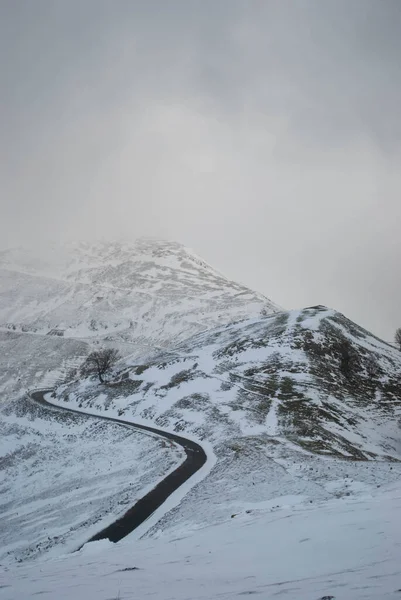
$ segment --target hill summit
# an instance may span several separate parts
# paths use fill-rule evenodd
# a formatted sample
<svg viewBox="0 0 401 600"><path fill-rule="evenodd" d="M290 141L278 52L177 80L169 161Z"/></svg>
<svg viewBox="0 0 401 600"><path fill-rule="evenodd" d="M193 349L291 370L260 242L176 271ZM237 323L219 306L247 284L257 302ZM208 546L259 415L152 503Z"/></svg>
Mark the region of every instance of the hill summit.
<svg viewBox="0 0 401 600"><path fill-rule="evenodd" d="M209 328L258 314L275 312L280 309L267 298L223 276L188 249L178 243L141 239L134 243L74 243L26 249L20 248L0 252L0 326L11 330L56 335L71 338L102 338L148 344L169 344Z"/></svg>

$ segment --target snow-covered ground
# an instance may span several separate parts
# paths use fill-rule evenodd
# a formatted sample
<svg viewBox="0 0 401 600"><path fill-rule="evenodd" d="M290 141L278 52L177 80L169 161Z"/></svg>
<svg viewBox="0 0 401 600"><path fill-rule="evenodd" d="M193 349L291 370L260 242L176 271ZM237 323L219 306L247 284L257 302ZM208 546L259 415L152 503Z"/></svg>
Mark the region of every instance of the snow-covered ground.
<svg viewBox="0 0 401 600"><path fill-rule="evenodd" d="M225 599L250 595L298 600L401 598L401 452L400 417L401 353L332 310L319 306L297 311L283 311L262 296L230 281L178 244L142 241L133 246L117 244L76 245L68 249L46 249L42 255L21 251L0 252L0 392L1 396L0 529L0 599L19 600L39 596L73 600L174 599ZM61 406L147 424L201 440L211 459L206 468L148 521L120 543L97 542L68 555L92 535L120 516L183 459L181 450L151 436L83 416L37 407L21 396L28 386L57 384L82 362L94 340L119 348L125 356L116 369L112 385L99 386L95 378L61 383L53 401Z"/></svg>
<svg viewBox="0 0 401 600"><path fill-rule="evenodd" d="M162 600L233 598L250 595L306 600L328 597L345 600L399 598L401 586L401 464L396 462L359 461L314 455L294 446L248 438L224 451L210 473L187 493L176 507L143 528L141 540L136 531L115 546L106 541L89 544L74 554L60 556L60 546L56 547L57 552L35 553L35 544L28 545L37 561L14 564L3 555L0 582L0 600L19 600L39 596L79 600L124 600L150 597ZM25 407L16 421L14 411L9 423L9 448L14 442L17 462L8 475L17 489L24 490L23 497L11 497L9 510L14 523L8 523L5 539L15 558L26 559L30 552L14 552L27 536L46 543L48 532L58 534L77 523L89 527L84 532L94 533L91 519L104 509L104 499L111 508L112 492L127 494L127 477L141 496L149 481L148 469L154 455L154 481L170 465L167 454L176 452L170 448L155 448L150 438L133 439L129 432L118 427L103 431L88 418L62 413L46 414L36 414L34 405L31 416ZM26 453L36 435L43 454L34 453L35 466L27 456L17 455L21 445ZM89 536L80 532L64 550L71 550ZM118 512L118 506L107 515L108 523ZM48 486L43 487L44 472ZM22 522L15 519L19 511ZM64 504L57 509L55 501Z"/></svg>
<svg viewBox="0 0 401 600"><path fill-rule="evenodd" d="M29 400L20 400L2 410L0 424L0 564L36 558L42 554L63 553L75 549L123 514L172 470L186 458L182 448L152 435L119 425L54 409L41 408Z"/></svg>
<svg viewBox="0 0 401 600"><path fill-rule="evenodd" d="M401 594L401 486L399 482L353 498L343 498L310 505L297 505L297 498L288 498L281 509L241 513L218 526L205 528L201 531L189 533L183 528L180 534L151 540L125 540L115 545L105 541L89 544L77 553L49 561L6 568L3 572L0 585L0 600L24 600L35 597L54 598L61 600L134 600L149 598L157 600L226 600L250 596L266 599L283 598L290 600L374 600L399 599Z"/></svg>

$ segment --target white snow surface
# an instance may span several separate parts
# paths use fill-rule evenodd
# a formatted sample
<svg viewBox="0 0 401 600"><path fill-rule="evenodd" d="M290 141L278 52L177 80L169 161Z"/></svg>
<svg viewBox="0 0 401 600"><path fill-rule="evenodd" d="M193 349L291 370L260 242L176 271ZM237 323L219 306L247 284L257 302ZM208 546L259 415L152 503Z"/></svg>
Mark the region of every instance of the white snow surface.
<svg viewBox="0 0 401 600"><path fill-rule="evenodd" d="M10 567L4 570L1 579L0 596L1 600L24 600L38 596L66 600L128 600L152 598L156 600L229 600L246 596L253 596L265 599L284 598L291 600L320 600L324 598L339 600L375 600L396 599L400 597L401 568L401 486L399 482L364 497L334 500L315 505L297 505L295 498L279 510L242 513L220 525L192 533L182 531L180 535L154 540L125 540L115 545L105 541L89 544L77 553L37 564Z"/></svg>
<svg viewBox="0 0 401 600"><path fill-rule="evenodd" d="M29 400L21 400L1 413L0 428L0 564L36 558L43 554L52 555L74 550L122 515L186 458L182 448L150 433L139 432L130 427L54 409L41 408Z"/></svg>

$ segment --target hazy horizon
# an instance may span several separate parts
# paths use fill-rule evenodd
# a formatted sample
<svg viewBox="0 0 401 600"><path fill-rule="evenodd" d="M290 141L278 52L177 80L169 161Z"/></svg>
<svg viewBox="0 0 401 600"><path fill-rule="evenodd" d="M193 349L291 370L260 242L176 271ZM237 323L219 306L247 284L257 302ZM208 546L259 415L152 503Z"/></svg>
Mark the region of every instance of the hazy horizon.
<svg viewBox="0 0 401 600"><path fill-rule="evenodd" d="M63 0L4 0L0 6L2 100L0 110L1 195L0 248L34 244L37 239L133 239L148 236L182 242L227 276L261 292L287 309L326 303L388 341L401 323L401 281L399 275L401 204L401 3L397 0L245 0L161 0L141 1Z"/></svg>

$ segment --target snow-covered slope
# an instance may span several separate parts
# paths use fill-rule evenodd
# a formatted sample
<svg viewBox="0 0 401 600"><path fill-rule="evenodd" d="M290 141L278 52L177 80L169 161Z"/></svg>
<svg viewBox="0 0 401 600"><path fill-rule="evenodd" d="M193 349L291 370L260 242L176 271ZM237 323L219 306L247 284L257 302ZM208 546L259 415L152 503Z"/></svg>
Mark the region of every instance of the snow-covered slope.
<svg viewBox="0 0 401 600"><path fill-rule="evenodd" d="M264 312L273 312L279 310L271 301L241 285L227 279L180 244L149 240L140 240L132 244L103 243L91 244L84 243L53 247L9 250L0 253L0 325L18 331L22 330L45 334L51 333L69 337L89 338L98 337L148 344L153 348L159 344L168 344L210 327Z"/></svg>
<svg viewBox="0 0 401 600"><path fill-rule="evenodd" d="M278 307L266 298L226 278L180 244L153 240L140 240L131 244L103 242L94 244L84 243L13 249L0 252L0 344L8 349L0 357L0 401L30 387L52 385L57 382L88 353L89 345L97 342L115 347L124 355L142 356L154 353L160 347L169 347L197 332L206 330L219 324L233 322L252 315L277 311Z"/></svg>
<svg viewBox="0 0 401 600"><path fill-rule="evenodd" d="M243 444L248 436L282 440L297 444L308 451L329 455L367 459L376 457L401 459L400 399L401 379L401 352L376 338L341 315L324 307L315 307L298 311L285 312L243 321L200 334L176 346L175 350L155 357L151 362L126 368L120 376L130 377L132 392L119 392L118 385L108 392L108 411L116 411L129 417L150 420L160 426L186 431L217 444L224 442ZM59 395L67 402L79 402L84 408L102 410L105 404L98 398L99 390L97 383L78 382L59 388Z"/></svg>
<svg viewBox="0 0 401 600"><path fill-rule="evenodd" d="M284 598L290 600L397 600L400 596L401 566L400 540L401 536L401 488L399 483L378 489L359 498L338 499L322 504L297 507L289 503L280 510L244 513L216 527L209 527L195 534L186 532L159 540L132 541L128 538L115 546L105 541L87 545L79 553L42 564L13 566L5 571L0 592L1 600L22 600L39 597L69 600L153 599L158 600L231 600L235 598L254 597L264 599Z"/></svg>
<svg viewBox="0 0 401 600"><path fill-rule="evenodd" d="M89 345L82 340L66 339L56 336L49 336L33 335L9 331L0 331L0 403L8 399L13 399L23 393L29 388L39 385L46 387L52 387L67 377L69 372L81 365L88 353Z"/></svg>
<svg viewBox="0 0 401 600"><path fill-rule="evenodd" d="M57 549L59 554L75 550L93 535L123 515L147 489L151 489L185 458L183 450L173 443L167 444L159 438L141 433L131 428L54 409L43 408L25 397L2 407L0 423L0 564L33 559Z"/></svg>

